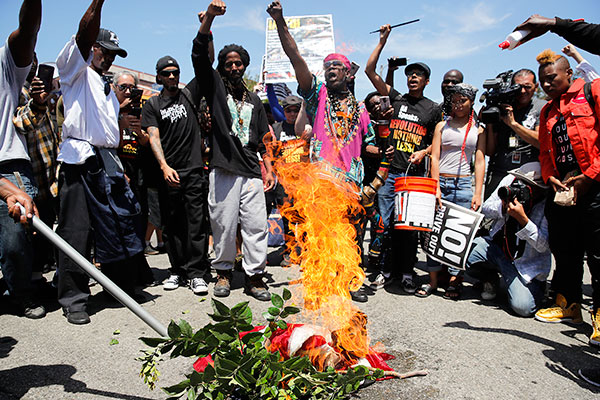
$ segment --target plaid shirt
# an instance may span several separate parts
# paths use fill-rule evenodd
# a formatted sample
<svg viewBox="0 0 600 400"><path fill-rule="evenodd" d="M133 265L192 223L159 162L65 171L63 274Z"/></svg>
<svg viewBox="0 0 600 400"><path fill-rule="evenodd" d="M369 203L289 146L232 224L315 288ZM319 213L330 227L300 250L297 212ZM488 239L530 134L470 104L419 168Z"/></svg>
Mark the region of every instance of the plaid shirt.
<svg viewBox="0 0 600 400"><path fill-rule="evenodd" d="M13 122L17 131L26 137L28 150L31 161L33 172L39 191L36 200L47 200L52 197L56 197L58 193L57 172L58 163L56 160L58 153L59 138L56 132L56 128L47 109L38 109L29 95L29 90L24 87L21 93L19 104L13 117Z"/></svg>

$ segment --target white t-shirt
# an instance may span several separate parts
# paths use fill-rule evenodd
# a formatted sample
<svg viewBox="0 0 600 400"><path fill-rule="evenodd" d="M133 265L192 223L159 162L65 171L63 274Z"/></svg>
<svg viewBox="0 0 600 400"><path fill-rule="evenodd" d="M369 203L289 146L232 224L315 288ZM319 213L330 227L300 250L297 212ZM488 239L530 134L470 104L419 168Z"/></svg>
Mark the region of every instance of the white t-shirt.
<svg viewBox="0 0 600 400"><path fill-rule="evenodd" d="M83 164L85 160L94 154L93 146L104 148L117 148L120 139L118 123L119 103L112 89L107 96L104 91L105 83L100 75L89 67L92 59L92 50L87 60L83 60L74 35L60 53L56 62L61 81L65 113L62 136L63 140L57 160L70 164Z"/></svg>
<svg viewBox="0 0 600 400"><path fill-rule="evenodd" d="M13 123L13 116L15 111L18 106L20 92L25 82L27 76L31 68L31 65L24 67L17 67L9 48L7 40L4 45L0 50L0 158L0 163L8 161L21 159L26 160L30 160L27 150L26 139L22 134L17 133Z"/></svg>

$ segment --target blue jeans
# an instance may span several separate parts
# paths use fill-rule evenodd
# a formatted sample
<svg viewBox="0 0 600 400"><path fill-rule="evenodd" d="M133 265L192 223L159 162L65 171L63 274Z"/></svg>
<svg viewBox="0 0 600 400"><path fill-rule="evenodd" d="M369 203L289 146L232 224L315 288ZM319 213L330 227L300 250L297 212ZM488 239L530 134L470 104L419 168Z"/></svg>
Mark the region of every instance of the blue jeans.
<svg viewBox="0 0 600 400"><path fill-rule="evenodd" d="M467 261L467 274L484 281L497 281L497 271L501 274L503 282L506 287L510 306L515 313L521 316L526 317L532 316L537 310L544 293L546 283L535 279L528 283L524 280L518 272L513 262L507 258L500 247L489 238L477 237L473 243L473 247Z"/></svg>
<svg viewBox="0 0 600 400"><path fill-rule="evenodd" d="M20 223L15 223L8 213L6 202L0 201L0 264L5 281L12 296L19 298L27 297L32 295L31 276L34 254L31 235ZM0 167L0 175L12 182L15 186L19 186L13 173L18 172L21 176L25 188L25 192L33 198L37 195L37 188L34 181L32 169L28 160L16 160L3 163Z"/></svg>
<svg viewBox="0 0 600 400"><path fill-rule="evenodd" d="M473 195L471 177L447 177L439 176L439 183L442 196L442 199L463 207L469 209L470 209ZM428 257L427 258L427 270L430 272L437 272L442 270L442 266L436 261ZM455 268L449 267L448 270L451 275L458 276L461 270Z"/></svg>

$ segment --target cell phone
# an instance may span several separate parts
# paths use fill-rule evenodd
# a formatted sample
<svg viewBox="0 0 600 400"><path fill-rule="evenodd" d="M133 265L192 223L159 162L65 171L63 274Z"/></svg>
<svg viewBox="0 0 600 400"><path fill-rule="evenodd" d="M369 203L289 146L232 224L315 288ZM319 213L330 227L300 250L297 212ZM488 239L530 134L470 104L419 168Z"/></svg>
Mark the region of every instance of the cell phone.
<svg viewBox="0 0 600 400"><path fill-rule="evenodd" d="M354 62L351 63L351 68L349 72L349 76L355 76L358 71L360 68L360 66Z"/></svg>
<svg viewBox="0 0 600 400"><path fill-rule="evenodd" d="M391 106L390 100L389 96L380 96L380 108L382 113L388 110Z"/></svg>
<svg viewBox="0 0 600 400"><path fill-rule="evenodd" d="M131 108L128 114L135 117L140 118L141 114L141 98L143 93L142 89L135 88L131 90L130 101L131 99Z"/></svg>
<svg viewBox="0 0 600 400"><path fill-rule="evenodd" d="M54 68L55 67L43 64L38 65L38 71L37 76L44 84L44 91L49 94L53 88L53 82Z"/></svg>
<svg viewBox="0 0 600 400"><path fill-rule="evenodd" d="M130 115L139 118L141 117L141 111L142 111L141 107L132 107L128 113L128 115Z"/></svg>
<svg viewBox="0 0 600 400"><path fill-rule="evenodd" d="M403 57L402 58L396 57L392 57L388 59L388 66L391 67L398 67L407 65L407 58Z"/></svg>

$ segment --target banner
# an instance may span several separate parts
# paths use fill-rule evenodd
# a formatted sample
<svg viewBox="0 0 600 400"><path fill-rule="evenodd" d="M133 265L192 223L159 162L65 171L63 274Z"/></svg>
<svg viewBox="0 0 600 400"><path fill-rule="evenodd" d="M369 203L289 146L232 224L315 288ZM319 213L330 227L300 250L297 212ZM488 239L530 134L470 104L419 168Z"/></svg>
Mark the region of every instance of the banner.
<svg viewBox="0 0 600 400"><path fill-rule="evenodd" d="M300 53L306 62L310 71L318 77L322 79L323 59L328 55L335 52L335 48L332 15L317 15L311 16L285 17L290 33L296 42ZM292 82L296 81L294 70L281 45L274 20L268 17L266 28L266 54L263 73L266 70L265 83Z"/></svg>
<svg viewBox="0 0 600 400"><path fill-rule="evenodd" d="M423 251L433 259L447 266L464 270L472 242L483 218L483 214L465 208L444 200L442 200L442 206L436 209L432 231L424 234L424 239L422 245Z"/></svg>

